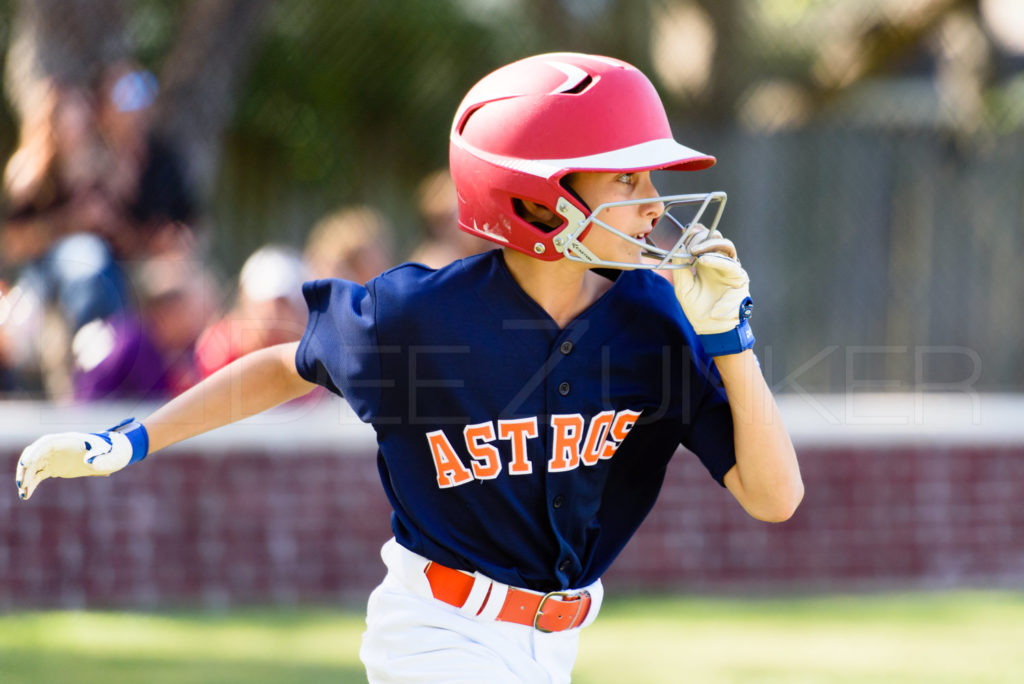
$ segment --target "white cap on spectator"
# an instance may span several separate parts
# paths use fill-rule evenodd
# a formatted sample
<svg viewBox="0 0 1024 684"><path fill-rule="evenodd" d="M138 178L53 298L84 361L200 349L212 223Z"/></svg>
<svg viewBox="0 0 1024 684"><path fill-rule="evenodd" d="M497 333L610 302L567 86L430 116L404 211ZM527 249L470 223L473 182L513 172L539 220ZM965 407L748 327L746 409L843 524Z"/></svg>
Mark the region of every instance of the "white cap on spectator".
<svg viewBox="0 0 1024 684"><path fill-rule="evenodd" d="M241 269L239 281L241 292L249 299L255 301L264 301L281 298L289 299L300 306L303 302L301 287L304 282L309 279L309 272L305 263L297 251L288 247L277 245L268 245L259 249L248 258Z"/></svg>

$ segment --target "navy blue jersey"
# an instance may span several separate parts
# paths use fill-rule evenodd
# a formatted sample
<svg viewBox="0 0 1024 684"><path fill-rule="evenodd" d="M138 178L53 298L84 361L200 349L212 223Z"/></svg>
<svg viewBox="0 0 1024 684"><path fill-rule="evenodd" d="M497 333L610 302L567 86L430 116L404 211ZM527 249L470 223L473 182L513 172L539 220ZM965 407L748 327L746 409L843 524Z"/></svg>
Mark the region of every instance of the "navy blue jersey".
<svg viewBox="0 0 1024 684"><path fill-rule="evenodd" d="M564 330L516 284L499 249L432 270L416 263L399 266L362 285L331 279L306 283L303 290L311 314L295 360L301 376L345 397L362 420L373 423L379 443L378 468L393 511L392 524L397 541L412 551L450 567L479 572L504 583L544 591L582 587L599 579L654 505L668 462L681 443L694 452L719 483L735 462L731 413L716 372L702 352L668 281L645 270L614 272L614 285Z"/></svg>

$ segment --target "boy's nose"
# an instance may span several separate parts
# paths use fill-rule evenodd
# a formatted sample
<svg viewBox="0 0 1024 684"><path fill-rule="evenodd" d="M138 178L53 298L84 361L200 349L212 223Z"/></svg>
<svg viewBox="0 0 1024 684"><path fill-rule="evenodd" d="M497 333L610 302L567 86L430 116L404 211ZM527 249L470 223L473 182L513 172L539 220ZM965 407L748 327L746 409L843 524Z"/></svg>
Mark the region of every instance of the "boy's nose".
<svg viewBox="0 0 1024 684"><path fill-rule="evenodd" d="M644 174L641 182L643 194L646 197L652 198L652 201L645 202L641 206L642 211L647 215L660 216L665 210L665 206L663 202L659 200L653 202L653 198L658 198L659 194L651 179L649 172Z"/></svg>
<svg viewBox="0 0 1024 684"><path fill-rule="evenodd" d="M657 198L656 192L652 195L652 199L645 201L641 206L641 210L644 214L655 218L662 215L665 210L665 206L664 202Z"/></svg>

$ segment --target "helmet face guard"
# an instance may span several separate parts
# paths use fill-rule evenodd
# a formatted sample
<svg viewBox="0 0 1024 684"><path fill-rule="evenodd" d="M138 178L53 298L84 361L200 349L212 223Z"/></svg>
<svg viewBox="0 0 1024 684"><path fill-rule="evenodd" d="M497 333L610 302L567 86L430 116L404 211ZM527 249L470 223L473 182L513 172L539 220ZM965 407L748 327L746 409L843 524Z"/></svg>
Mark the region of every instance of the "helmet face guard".
<svg viewBox="0 0 1024 684"><path fill-rule="evenodd" d="M712 203L719 204L713 222L717 226L725 201L725 193L668 196L655 199L666 204L666 213L658 223L675 229L672 240L639 241L620 232L601 219L601 212L613 206L654 201L648 200L600 205L593 211L561 184L561 179L574 172L631 172L661 170L700 170L715 164L715 158L680 144L673 139L663 104L650 81L637 68L614 58L573 53L553 53L527 58L498 69L482 79L467 94L455 115L450 138L450 167L459 202L459 225L462 230L542 260L552 261L564 258L592 265L619 268L672 268L674 260L686 258L681 252L681 234L686 225L698 221ZM602 261L581 243L594 225L642 247L643 264ZM553 210L565 220L554 231L536 227L516 212L517 200L528 200ZM697 207L697 216L682 222L668 212L681 207Z"/></svg>
<svg viewBox="0 0 1024 684"><path fill-rule="evenodd" d="M726 193L718 192L661 196L650 198L603 203L586 216L573 204L566 201L559 201L558 211L567 221L566 227L556 234L552 241L555 249L567 259L594 266L627 269L675 269L689 267L692 257L685 250L683 243L684 233L690 225L700 223L704 213L715 204L709 230L717 229L727 198ZM663 203L665 208L657 220L652 231L641 240L622 232L600 218L601 212L614 207L643 205L655 202ZM617 262L600 259L580 241L592 225L609 232L641 249L641 262Z"/></svg>

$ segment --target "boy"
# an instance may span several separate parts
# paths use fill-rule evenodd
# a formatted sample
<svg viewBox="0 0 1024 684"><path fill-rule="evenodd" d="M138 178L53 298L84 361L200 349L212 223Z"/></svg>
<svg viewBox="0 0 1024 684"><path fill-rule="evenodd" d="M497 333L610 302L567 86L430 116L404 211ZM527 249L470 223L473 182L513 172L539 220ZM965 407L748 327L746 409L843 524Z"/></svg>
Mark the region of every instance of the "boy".
<svg viewBox="0 0 1024 684"><path fill-rule="evenodd" d="M660 98L644 75L627 63L604 57L559 52L528 58L494 71L470 90L456 114L451 133L450 161L462 229L503 246L435 271L415 264L400 265L365 285L327 279L303 285L310 316L302 341L249 354L165 405L140 423L129 421L98 435L71 433L43 437L24 451L16 473L21 496L27 499L42 478L108 474L165 446L307 393L316 383L344 396L362 419L375 425L381 480L391 503L394 537L381 549L388 575L371 596L361 655L371 682L568 682L581 628L596 619L602 596L600 577L654 504L668 461L682 443L753 517L769 521L787 520L804 494L794 451L751 349L749 283L730 240L696 222L715 196L698 197L698 215L666 250L649 239L667 206L694 201L694 196L659 197L650 171L706 169L715 160L674 142ZM670 268L675 286L650 270Z"/></svg>

